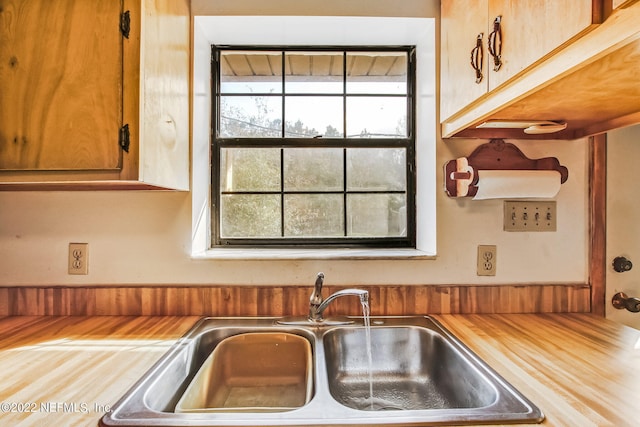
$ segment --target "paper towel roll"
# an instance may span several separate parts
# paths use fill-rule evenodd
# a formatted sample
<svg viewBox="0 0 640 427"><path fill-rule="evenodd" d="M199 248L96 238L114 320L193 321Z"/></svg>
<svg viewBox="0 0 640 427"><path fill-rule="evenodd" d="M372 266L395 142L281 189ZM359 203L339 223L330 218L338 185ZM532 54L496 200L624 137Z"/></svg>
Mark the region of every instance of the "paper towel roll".
<svg viewBox="0 0 640 427"><path fill-rule="evenodd" d="M554 170L480 170L475 172L478 174L477 192L473 199L477 200L503 198L551 198L555 197L559 190L561 185L561 176L559 172Z"/></svg>

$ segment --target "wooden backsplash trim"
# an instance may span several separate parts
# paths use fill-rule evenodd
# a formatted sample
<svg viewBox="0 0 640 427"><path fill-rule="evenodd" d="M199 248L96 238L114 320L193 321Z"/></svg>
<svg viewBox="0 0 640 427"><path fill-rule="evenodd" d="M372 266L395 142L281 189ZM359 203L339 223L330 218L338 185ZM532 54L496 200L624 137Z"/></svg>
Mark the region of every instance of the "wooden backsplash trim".
<svg viewBox="0 0 640 427"><path fill-rule="evenodd" d="M264 286L260 287L230 286L183 286L133 287L12 287L0 288L0 316L29 315L75 315L80 316L103 315L136 315L261 316L307 315L311 286ZM586 285L546 285L438 286L434 285L422 286L381 285L358 287L370 291L371 315L476 314L501 313L538 313L591 312L590 287ZM356 299L349 297L336 299L327 310L326 314L361 315L361 307ZM326 296L341 288L328 286L322 292Z"/></svg>
<svg viewBox="0 0 640 427"><path fill-rule="evenodd" d="M591 287L591 305L593 313L604 317L606 309L605 297L606 293L606 205L607 193L606 168L607 138L606 133L589 138L589 219L590 227L589 280Z"/></svg>

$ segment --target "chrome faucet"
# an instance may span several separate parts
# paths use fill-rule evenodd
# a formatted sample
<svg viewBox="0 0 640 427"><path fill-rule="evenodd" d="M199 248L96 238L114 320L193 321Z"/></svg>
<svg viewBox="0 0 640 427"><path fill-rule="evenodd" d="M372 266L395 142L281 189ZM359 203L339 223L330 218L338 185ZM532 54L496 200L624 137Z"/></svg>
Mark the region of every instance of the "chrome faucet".
<svg viewBox="0 0 640 427"><path fill-rule="evenodd" d="M321 293L324 280L324 275L321 271L317 276L314 287L314 289L310 297L309 312L308 320L315 323L322 323L324 320L323 313L324 311L332 301L342 296L359 296L361 303L368 302L369 294L367 290L353 289L346 289L335 292L325 299L324 300Z"/></svg>

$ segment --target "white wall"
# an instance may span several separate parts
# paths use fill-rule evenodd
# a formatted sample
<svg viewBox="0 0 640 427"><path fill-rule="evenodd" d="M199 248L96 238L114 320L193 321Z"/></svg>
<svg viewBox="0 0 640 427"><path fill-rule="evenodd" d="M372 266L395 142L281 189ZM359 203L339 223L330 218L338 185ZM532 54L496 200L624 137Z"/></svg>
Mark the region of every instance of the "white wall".
<svg viewBox="0 0 640 427"><path fill-rule="evenodd" d="M640 159L640 125L612 131L607 135L607 236L606 257L608 265L606 276L607 287L605 304L607 317L617 321L640 329L640 313L632 313L626 310L616 310L611 303L611 297L618 292L623 292L632 297L640 297L640 220L640 189L637 183L638 159ZM614 272L611 263L616 256L624 256L635 264L630 271L622 273Z"/></svg>
<svg viewBox="0 0 640 427"><path fill-rule="evenodd" d="M252 261L195 260L191 258L193 239L200 245L207 220L201 208L207 204L206 195L181 192L0 192L0 286L27 285L212 284L259 284L290 285L311 284L317 271L325 271L328 284L348 285L367 284L493 284L532 283L585 283L587 279L588 230L587 225L587 149L585 141L538 141L514 142L531 158L555 156L569 169L569 180L562 187L558 196L558 233L509 233L502 231L502 200L477 201L448 199L443 191L442 166L448 160L471 153L477 145L486 141L459 140L444 142L437 140L435 167L435 207L437 215L437 258L429 260L292 260ZM376 0L366 4L329 0L307 14L332 13L338 15L354 14L358 11L370 11L369 15L410 16L437 16L439 1L404 0L400 3ZM84 277L67 275L67 246L69 242L89 242L89 274ZM496 244L498 253L497 275L493 277L476 277L476 252L478 244ZM193 1L193 13L216 5L221 14L233 14L240 10L255 10L261 2L236 0L213 2ZM302 4L319 4L315 2L281 0L269 3L269 14L278 14L288 7L300 8ZM206 156L206 133L194 130L193 156ZM194 103L207 103L206 95L196 85ZM208 176L208 168L193 164L194 177ZM196 45L195 49L206 50L206 46Z"/></svg>

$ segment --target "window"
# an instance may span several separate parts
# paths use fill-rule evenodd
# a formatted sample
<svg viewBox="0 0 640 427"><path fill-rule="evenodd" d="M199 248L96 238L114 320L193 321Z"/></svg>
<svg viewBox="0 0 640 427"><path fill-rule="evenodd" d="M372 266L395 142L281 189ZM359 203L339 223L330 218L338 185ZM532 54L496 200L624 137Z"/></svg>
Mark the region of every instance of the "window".
<svg viewBox="0 0 640 427"><path fill-rule="evenodd" d="M214 105L212 150L213 156L212 187L214 208L211 213L214 245L353 246L415 247L415 101L414 97L415 55L413 47L340 48L300 47L294 48L213 46Z"/></svg>

